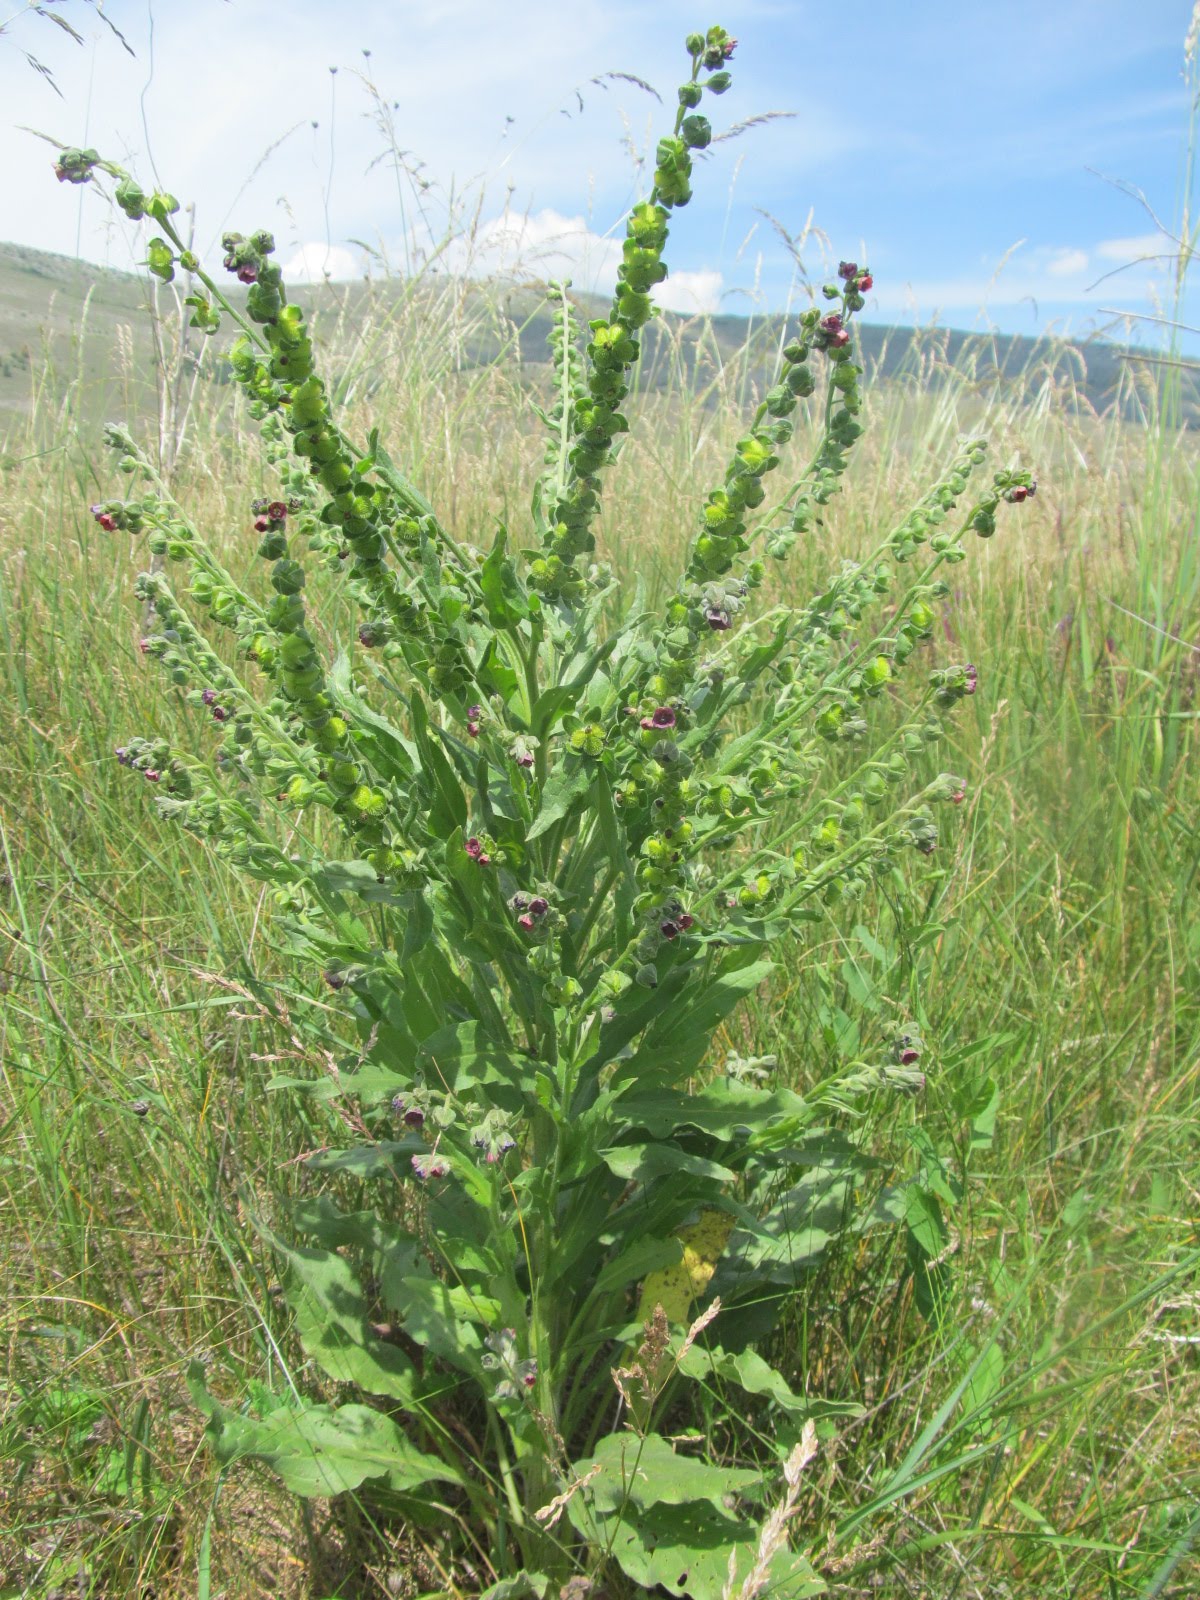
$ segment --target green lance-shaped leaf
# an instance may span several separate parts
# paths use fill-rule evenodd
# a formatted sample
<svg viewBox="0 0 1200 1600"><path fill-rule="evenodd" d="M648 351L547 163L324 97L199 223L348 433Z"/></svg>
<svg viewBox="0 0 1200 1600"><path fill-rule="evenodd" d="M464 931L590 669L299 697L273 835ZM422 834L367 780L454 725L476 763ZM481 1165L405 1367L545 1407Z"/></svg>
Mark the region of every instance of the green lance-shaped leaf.
<svg viewBox="0 0 1200 1600"><path fill-rule="evenodd" d="M400 1349L382 1339L372 1328L368 1307L357 1277L348 1261L331 1249L288 1247L276 1238L271 1242L287 1264L286 1295L296 1317L297 1331L306 1350L327 1374L339 1382L355 1384L364 1391L401 1400L413 1400L418 1380L411 1359Z"/></svg>
<svg viewBox="0 0 1200 1600"><path fill-rule="evenodd" d="M224 1467L244 1458L260 1459L281 1477L288 1490L306 1497L329 1497L358 1488L364 1481L382 1479L391 1490L405 1494L432 1482L456 1482L458 1474L444 1462L417 1449L392 1418L357 1403L337 1408L285 1401L262 1418L228 1411L207 1390L202 1366L197 1361L189 1368L188 1385L194 1401L210 1418L208 1433L219 1463Z"/></svg>

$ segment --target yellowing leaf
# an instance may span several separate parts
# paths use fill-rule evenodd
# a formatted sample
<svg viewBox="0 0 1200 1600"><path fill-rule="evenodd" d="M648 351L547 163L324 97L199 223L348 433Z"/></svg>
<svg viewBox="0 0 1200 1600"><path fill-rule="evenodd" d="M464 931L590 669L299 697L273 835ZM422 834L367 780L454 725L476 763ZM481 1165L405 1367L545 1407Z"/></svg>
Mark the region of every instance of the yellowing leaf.
<svg viewBox="0 0 1200 1600"><path fill-rule="evenodd" d="M704 1208L695 1223L676 1230L675 1234L683 1248L682 1260L676 1264L649 1274L644 1281L638 1311L638 1319L644 1321L652 1315L656 1306L661 1304L669 1321L675 1323L687 1323L692 1304L703 1295L714 1273L734 1227L734 1218L728 1213L712 1208Z"/></svg>

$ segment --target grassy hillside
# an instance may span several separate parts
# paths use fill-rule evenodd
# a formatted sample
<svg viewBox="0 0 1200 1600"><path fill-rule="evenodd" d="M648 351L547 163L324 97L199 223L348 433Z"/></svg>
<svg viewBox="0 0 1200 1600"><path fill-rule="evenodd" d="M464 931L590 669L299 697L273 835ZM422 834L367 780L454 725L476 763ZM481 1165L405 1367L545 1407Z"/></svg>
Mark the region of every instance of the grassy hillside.
<svg viewBox="0 0 1200 1600"><path fill-rule="evenodd" d="M880 384L868 397L868 431L825 529L772 578L780 597L799 602L908 508L965 427L989 437L994 459L1036 469L1038 497L956 571L925 657L977 663L980 689L953 728L945 758L970 784L916 929L880 897L829 919L781 959L782 978L721 1045L780 1057L780 1081L801 1089L854 1055L857 1021L919 993L930 1058L923 1096L871 1101L857 1126L887 1171L911 1171L923 1135L948 1154L966 1189L945 1263L948 1314L937 1328L920 1316L901 1238L885 1229L856 1238L813 1270L771 1358L808 1395L860 1402L862 1418L830 1428L793 1525L835 1595L1015 1600L1188 1600L1200 1590L1200 1263L1196 1174L1200 1167L1200 777L1196 763L1200 468L1197 441L1152 397L1143 423L1106 415L1096 376L1049 384L1040 360L1016 342L955 341L936 357L910 342L897 361L922 381ZM89 280L71 265L9 251L2 260L3 341L28 341L37 401L20 412L21 373L3 378L14 431L0 488L0 1305L0 1597L475 1595L490 1579L485 1557L451 1566L444 1529L414 1527L356 1498L306 1511L262 1472L217 1473L183 1377L196 1358L221 1396L322 1389L299 1349L261 1226L318 1183L301 1158L344 1137L330 1106L266 1089L273 1074L315 1070L309 1043L288 1022L326 992L275 954L273 901L156 818L111 751L151 728L198 749L205 734L138 651L139 617L129 590L146 554L129 536L102 534L86 505L121 480L89 441L112 399L167 397L143 430L168 446L174 491L242 573L255 573L247 506L273 479L230 385L191 378L134 327L145 288L117 275L95 284L86 339L75 324ZM413 297L322 290L347 424L382 436L461 537L482 544L503 515L519 543L543 441L528 398L532 304L446 283ZM740 323L688 330L667 319L636 405L644 426L616 464L600 537L619 573L661 590L755 395L759 370ZM354 615L333 578L311 585L322 644L354 644ZM54 372L47 380L20 314L53 317ZM52 455L13 448L17 438L57 440ZM54 384L83 370L64 410Z"/></svg>
<svg viewBox="0 0 1200 1600"><path fill-rule="evenodd" d="M68 415L92 437L110 415L133 419L175 412L192 385L224 384L229 374L219 355L192 331L182 349L178 287L19 246L0 244L0 438L12 452L49 442L27 438L34 413L43 429ZM860 330L860 349L875 377L926 386L953 371L956 383L1032 401L1041 395L1103 414L1115 406L1134 419L1151 407L1160 369L1138 353L1098 340L1083 345L1018 336L968 334L944 329L914 330L867 323ZM647 330L641 384L661 392L683 382L696 391L738 362L750 380L763 381L779 346L780 318L728 316L685 318L669 312ZM459 336L449 358L463 369L517 357L535 375L545 368L550 317L543 298L529 287L500 293L463 284L453 327ZM297 290L297 297L315 310L318 329L328 348L357 353L369 387L373 352L407 311L409 300L441 299L437 280L411 285L386 279L372 284L322 285ZM1186 373L1180 403L1189 422L1200 410L1200 389Z"/></svg>

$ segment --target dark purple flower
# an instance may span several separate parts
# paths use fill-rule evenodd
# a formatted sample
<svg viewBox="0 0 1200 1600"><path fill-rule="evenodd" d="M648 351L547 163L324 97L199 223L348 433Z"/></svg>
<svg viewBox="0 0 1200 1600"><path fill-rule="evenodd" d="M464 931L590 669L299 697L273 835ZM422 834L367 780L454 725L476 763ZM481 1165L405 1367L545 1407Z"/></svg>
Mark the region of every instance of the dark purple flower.
<svg viewBox="0 0 1200 1600"><path fill-rule="evenodd" d="M112 515L107 513L101 513L95 518L99 525L106 531L115 531L117 526L116 522Z"/></svg>
<svg viewBox="0 0 1200 1600"><path fill-rule="evenodd" d="M528 909L532 916L539 917L545 915L549 908L549 903L545 898L538 896L530 900Z"/></svg>
<svg viewBox="0 0 1200 1600"><path fill-rule="evenodd" d="M144 775L146 780L153 783L159 783L161 776L159 771L155 769L147 769Z"/></svg>
<svg viewBox="0 0 1200 1600"><path fill-rule="evenodd" d="M867 293L873 286L873 277L869 272L865 272L859 276L856 284L857 290L861 293Z"/></svg>
<svg viewBox="0 0 1200 1600"><path fill-rule="evenodd" d="M730 614L723 608L714 606L707 609L705 615L708 626L714 631L727 631L731 625Z"/></svg>
<svg viewBox="0 0 1200 1600"><path fill-rule="evenodd" d="M213 705L211 713L214 720L221 723L228 719L229 713L226 709L218 705Z"/></svg>
<svg viewBox="0 0 1200 1600"><path fill-rule="evenodd" d="M258 267L252 262L247 262L238 267L237 274L239 281L245 284L252 284L256 282L258 277Z"/></svg>
<svg viewBox="0 0 1200 1600"><path fill-rule="evenodd" d="M523 769L531 769L534 765L534 757L532 753L528 751L524 751L516 756L516 764Z"/></svg>
<svg viewBox="0 0 1200 1600"><path fill-rule="evenodd" d="M664 938L670 941L678 937L680 930L679 926L674 920L666 919L660 925L660 932Z"/></svg>
<svg viewBox="0 0 1200 1600"><path fill-rule="evenodd" d="M474 721L468 721L467 726L467 733L470 738L478 738L480 729L478 723Z"/></svg>
<svg viewBox="0 0 1200 1600"><path fill-rule="evenodd" d="M964 670L965 678L964 693L967 695L974 695L976 691L978 678L977 669L974 664L967 664Z"/></svg>
<svg viewBox="0 0 1200 1600"><path fill-rule="evenodd" d="M254 520L253 524L254 530L263 533L269 531L270 527L270 519L264 515L259 515Z"/></svg>
<svg viewBox="0 0 1200 1600"><path fill-rule="evenodd" d="M845 280L849 280L857 277L859 272L858 263L843 261L839 264L838 271L838 276Z"/></svg>
<svg viewBox="0 0 1200 1600"><path fill-rule="evenodd" d="M201 699L204 705L211 706L216 702L216 691L211 688L207 688L202 691Z"/></svg>
<svg viewBox="0 0 1200 1600"><path fill-rule="evenodd" d="M403 1121L408 1128L419 1129L425 1124L425 1112L419 1106L411 1106L403 1113Z"/></svg>
<svg viewBox="0 0 1200 1600"><path fill-rule="evenodd" d="M288 508L287 504L281 501L272 501L267 507L267 514L273 521L284 521L288 513Z"/></svg>
<svg viewBox="0 0 1200 1600"><path fill-rule="evenodd" d="M668 729L675 727L677 719L675 711L669 707L662 706L655 709L651 718L652 725L658 729Z"/></svg>
<svg viewBox="0 0 1200 1600"><path fill-rule="evenodd" d="M467 716L469 720L476 721L480 720L483 714L483 709L481 705L476 704L467 709Z"/></svg>
<svg viewBox="0 0 1200 1600"><path fill-rule="evenodd" d="M694 918L689 914L685 913L679 916L678 921L680 930L686 932L694 925Z"/></svg>
<svg viewBox="0 0 1200 1600"><path fill-rule="evenodd" d="M332 990L337 991L344 987L347 980L344 971L330 968L324 971L323 976L325 982Z"/></svg>
<svg viewBox="0 0 1200 1600"><path fill-rule="evenodd" d="M899 1052L899 1063L906 1066L913 1064L918 1061L920 1052L914 1047L909 1045L902 1048Z"/></svg>

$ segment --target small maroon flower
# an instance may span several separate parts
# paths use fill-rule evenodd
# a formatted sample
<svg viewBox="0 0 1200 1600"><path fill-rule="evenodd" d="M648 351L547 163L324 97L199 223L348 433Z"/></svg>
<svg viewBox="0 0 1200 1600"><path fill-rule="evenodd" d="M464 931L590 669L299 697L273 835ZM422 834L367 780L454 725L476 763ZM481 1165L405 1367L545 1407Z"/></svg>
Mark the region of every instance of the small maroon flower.
<svg viewBox="0 0 1200 1600"><path fill-rule="evenodd" d="M674 920L666 919L660 925L660 932L665 939L672 941L678 937L680 930L679 926Z"/></svg>
<svg viewBox="0 0 1200 1600"><path fill-rule="evenodd" d="M849 331L844 328L830 336L830 344L833 348L838 349L843 348L849 344L851 337Z"/></svg>
<svg viewBox="0 0 1200 1600"><path fill-rule="evenodd" d="M678 921L680 930L686 932L694 925L694 918L689 914L685 913L679 916Z"/></svg>
<svg viewBox="0 0 1200 1600"><path fill-rule="evenodd" d="M546 914L549 908L549 903L545 898L538 896L530 900L528 910L535 917L540 917Z"/></svg>
<svg viewBox="0 0 1200 1600"><path fill-rule="evenodd" d="M138 649L144 655L148 654L151 650L153 641L150 638L144 637L139 640Z"/></svg>
<svg viewBox="0 0 1200 1600"><path fill-rule="evenodd" d="M1007 498L1012 503L1020 503L1026 500L1028 496L1028 491L1026 487L1021 485L1015 485L1008 491Z"/></svg>
<svg viewBox="0 0 1200 1600"><path fill-rule="evenodd" d="M518 923L526 932L531 931L534 927L534 920L532 916L525 912L518 919Z"/></svg>
<svg viewBox="0 0 1200 1600"><path fill-rule="evenodd" d="M828 335L833 336L842 330L842 318L840 313L832 312L820 320L820 328Z"/></svg>
<svg viewBox="0 0 1200 1600"><path fill-rule="evenodd" d="M219 723L222 723L228 719L229 713L226 708L218 705L213 705L211 713L213 719Z"/></svg>
<svg viewBox="0 0 1200 1600"><path fill-rule="evenodd" d="M419 1106L412 1106L403 1112L403 1120L406 1126L413 1129L419 1129L423 1127L425 1120L425 1113Z"/></svg>
<svg viewBox="0 0 1200 1600"><path fill-rule="evenodd" d="M325 970L323 974L324 981L333 991L340 991L345 985L347 980L344 971L330 968Z"/></svg>
<svg viewBox="0 0 1200 1600"><path fill-rule="evenodd" d="M964 693L967 695L974 695L977 688L978 676L976 667L972 664L968 664L964 669L965 677Z"/></svg>
<svg viewBox="0 0 1200 1600"><path fill-rule="evenodd" d="M477 704L470 706L467 710L467 718L472 721L479 721L483 715L483 707Z"/></svg>
<svg viewBox="0 0 1200 1600"><path fill-rule="evenodd" d="M727 631L731 625L731 620L728 611L723 608L714 606L706 609L705 616L708 625L712 631Z"/></svg>
<svg viewBox="0 0 1200 1600"><path fill-rule="evenodd" d="M281 501L272 501L267 507L267 514L273 521L284 521L288 513L288 508L287 504Z"/></svg>
<svg viewBox="0 0 1200 1600"><path fill-rule="evenodd" d="M108 513L101 513L95 518L100 527L107 531L111 532L116 531L117 525L113 516Z"/></svg>
<svg viewBox="0 0 1200 1600"><path fill-rule="evenodd" d="M857 263L843 260L839 265L838 270L838 276L847 281L856 278L860 272Z"/></svg>
<svg viewBox="0 0 1200 1600"><path fill-rule="evenodd" d="M867 293L873 286L873 276L868 272L864 272L858 278L856 288L861 293Z"/></svg>
<svg viewBox="0 0 1200 1600"><path fill-rule="evenodd" d="M412 1159L412 1166L414 1173L419 1179L440 1178L447 1176L450 1170L448 1163L437 1157L414 1155Z"/></svg>
<svg viewBox="0 0 1200 1600"><path fill-rule="evenodd" d="M658 707L652 714L651 720L652 726L658 729L666 729L673 728L677 722L676 714L671 707Z"/></svg>
<svg viewBox="0 0 1200 1600"><path fill-rule="evenodd" d="M244 284L252 284L256 282L258 277L258 267L252 262L246 262L237 269L237 278Z"/></svg>
<svg viewBox="0 0 1200 1600"><path fill-rule="evenodd" d="M514 894L509 903L512 909L519 912L523 912L528 908L529 902L529 897L521 893Z"/></svg>
<svg viewBox="0 0 1200 1600"><path fill-rule="evenodd" d="M159 783L161 776L159 771L155 769L147 769L144 775L146 780L153 783Z"/></svg>
<svg viewBox="0 0 1200 1600"><path fill-rule="evenodd" d="M130 765L130 759L128 751L125 747L116 747L114 754L119 764L126 765Z"/></svg>
<svg viewBox="0 0 1200 1600"><path fill-rule="evenodd" d="M899 1052L899 1063L906 1066L916 1063L919 1059L919 1051L911 1045L902 1048Z"/></svg>
<svg viewBox="0 0 1200 1600"><path fill-rule="evenodd" d="M480 730L478 722L472 720L467 722L467 731L469 738L478 738Z"/></svg>
<svg viewBox="0 0 1200 1600"><path fill-rule="evenodd" d="M930 856L935 852L937 840L931 837L922 837L916 841L916 847L924 856Z"/></svg>
<svg viewBox="0 0 1200 1600"><path fill-rule="evenodd" d="M201 699L204 705L211 706L216 702L216 691L211 688L207 688L202 691Z"/></svg>
<svg viewBox="0 0 1200 1600"><path fill-rule="evenodd" d="M640 726L643 731L653 731L656 725L650 717L642 717L640 720Z"/></svg>
<svg viewBox="0 0 1200 1600"><path fill-rule="evenodd" d="M370 622L364 622L359 626L358 633L359 642L366 648L375 648L380 642L379 630Z"/></svg>
<svg viewBox="0 0 1200 1600"><path fill-rule="evenodd" d="M534 765L534 755L530 752L526 751L519 754L516 758L516 764L523 769L531 769Z"/></svg>
<svg viewBox="0 0 1200 1600"><path fill-rule="evenodd" d="M490 858L484 851L480 840L472 835L467 841L465 848L468 857L482 867L490 864Z"/></svg>

